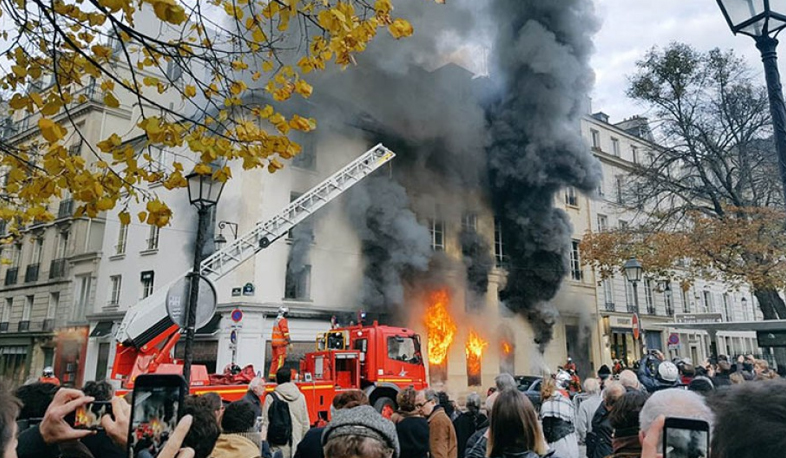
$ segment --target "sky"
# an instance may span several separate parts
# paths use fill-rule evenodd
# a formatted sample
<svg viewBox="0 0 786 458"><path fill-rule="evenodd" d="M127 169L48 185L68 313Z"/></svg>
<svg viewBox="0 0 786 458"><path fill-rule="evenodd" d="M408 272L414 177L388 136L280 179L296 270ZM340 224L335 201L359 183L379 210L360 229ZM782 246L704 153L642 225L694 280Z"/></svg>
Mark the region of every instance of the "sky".
<svg viewBox="0 0 786 458"><path fill-rule="evenodd" d="M592 112L602 111L610 116L610 122L615 123L637 114L647 115L644 108L627 99L625 92L629 76L635 72L635 63L653 46L664 47L674 40L690 44L700 51L707 51L716 47L726 50L731 49L744 58L764 86L764 76L759 53L750 37L732 34L715 0L595 0L596 13L602 22L601 29L596 35L595 46L596 50L592 62L596 75L595 88L592 95ZM786 72L786 45L780 45L779 66L783 76Z"/></svg>

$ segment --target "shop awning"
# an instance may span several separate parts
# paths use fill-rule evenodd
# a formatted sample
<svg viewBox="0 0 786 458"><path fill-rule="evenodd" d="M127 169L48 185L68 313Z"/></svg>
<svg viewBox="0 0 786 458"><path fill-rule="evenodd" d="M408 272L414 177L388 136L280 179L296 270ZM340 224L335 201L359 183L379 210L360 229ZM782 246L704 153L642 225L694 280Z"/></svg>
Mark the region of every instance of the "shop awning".
<svg viewBox="0 0 786 458"><path fill-rule="evenodd" d="M113 325L113 321L99 321L90 333L89 337L103 337L109 335L112 331Z"/></svg>
<svg viewBox="0 0 786 458"><path fill-rule="evenodd" d="M220 314L216 313L206 325L196 330L195 335L204 336L211 336L215 335L218 331L221 318Z"/></svg>

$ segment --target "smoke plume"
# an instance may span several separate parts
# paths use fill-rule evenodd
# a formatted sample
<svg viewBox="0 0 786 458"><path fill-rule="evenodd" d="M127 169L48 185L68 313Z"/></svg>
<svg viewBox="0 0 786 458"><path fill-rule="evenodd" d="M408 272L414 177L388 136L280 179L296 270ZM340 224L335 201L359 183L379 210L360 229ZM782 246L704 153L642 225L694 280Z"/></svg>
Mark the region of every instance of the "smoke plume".
<svg viewBox="0 0 786 458"><path fill-rule="evenodd" d="M460 232L460 243L462 248L463 260L466 270L467 288L469 292L475 296L471 298L471 308L476 309L482 308L484 297L488 289L489 279L489 274L494 264L489 243L477 231L470 228L466 228Z"/></svg>
<svg viewBox="0 0 786 458"><path fill-rule="evenodd" d="M505 252L509 259L507 283L500 296L509 308L525 316L533 327L541 353L552 338L553 328L558 312L550 303L567 272L572 230L567 214L554 207L555 195L567 185L589 193L593 192L600 180L600 168L579 134L583 102L591 87L593 73L588 64L592 45L591 36L597 26L593 19L592 3L585 0L493 0L490 13L496 20L498 34L495 40L494 74L499 76L496 97L488 106L489 145L487 149L491 188L494 204L500 219Z"/></svg>

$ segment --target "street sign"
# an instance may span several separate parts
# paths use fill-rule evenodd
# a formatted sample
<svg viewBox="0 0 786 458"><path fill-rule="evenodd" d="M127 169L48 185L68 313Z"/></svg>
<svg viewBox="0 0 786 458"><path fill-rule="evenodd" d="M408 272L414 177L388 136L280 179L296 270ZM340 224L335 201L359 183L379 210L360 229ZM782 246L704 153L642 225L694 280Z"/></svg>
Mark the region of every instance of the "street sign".
<svg viewBox="0 0 786 458"><path fill-rule="evenodd" d="M675 333L671 333L668 339L669 346L670 345L679 345L680 342L679 335Z"/></svg>
<svg viewBox="0 0 786 458"><path fill-rule="evenodd" d="M187 308L189 304L190 286L190 281L191 277L184 277L169 288L166 298L166 308L169 318L176 324L182 328L186 328L185 317ZM217 297L215 289L210 281L204 277L199 276L199 290L196 309L195 330L204 326L212 319L215 314L217 303Z"/></svg>
<svg viewBox="0 0 786 458"><path fill-rule="evenodd" d="M243 312L239 309L237 309L237 308L233 310L231 314L231 318L233 322L238 323L242 320L243 316Z"/></svg>
<svg viewBox="0 0 786 458"><path fill-rule="evenodd" d="M233 329L230 334L230 341L233 345L237 344L237 330Z"/></svg>
<svg viewBox="0 0 786 458"><path fill-rule="evenodd" d="M638 314L634 314L632 320L632 326L633 336L635 340L638 340L640 336L640 332L639 319Z"/></svg>
<svg viewBox="0 0 786 458"><path fill-rule="evenodd" d="M242 289L242 295L245 296L253 296L255 292L255 286L251 283L249 282L244 285Z"/></svg>

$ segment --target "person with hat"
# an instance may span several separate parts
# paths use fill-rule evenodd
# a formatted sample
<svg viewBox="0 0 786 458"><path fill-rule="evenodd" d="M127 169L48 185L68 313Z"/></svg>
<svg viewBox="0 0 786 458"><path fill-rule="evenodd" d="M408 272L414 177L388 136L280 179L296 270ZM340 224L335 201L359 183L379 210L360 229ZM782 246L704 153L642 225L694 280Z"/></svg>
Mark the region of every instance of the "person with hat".
<svg viewBox="0 0 786 458"><path fill-rule="evenodd" d="M323 450L325 458L352 458L356 457L373 458L400 458L400 448L395 426L391 421L384 418L372 407L367 405L336 411L331 421L325 428L322 435Z"/></svg>
<svg viewBox="0 0 786 458"><path fill-rule="evenodd" d="M605 387L606 380L610 378L612 374L611 369L607 365L603 364L598 370L598 378L600 381L600 388L602 391Z"/></svg>
<svg viewBox="0 0 786 458"><path fill-rule="evenodd" d="M50 366L48 366L43 369L42 375L39 379L39 382L52 384L58 386L62 385L61 384L60 380L55 376L53 368Z"/></svg>

